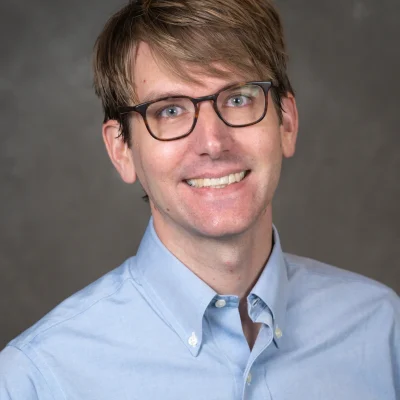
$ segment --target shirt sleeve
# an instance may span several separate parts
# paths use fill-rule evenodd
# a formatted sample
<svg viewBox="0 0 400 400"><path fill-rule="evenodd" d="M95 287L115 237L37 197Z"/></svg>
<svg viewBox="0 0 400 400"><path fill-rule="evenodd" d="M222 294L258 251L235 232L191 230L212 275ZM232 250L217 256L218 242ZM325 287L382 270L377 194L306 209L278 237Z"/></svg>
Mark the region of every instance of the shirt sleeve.
<svg viewBox="0 0 400 400"><path fill-rule="evenodd" d="M11 346L7 346L4 350L0 352L0 400L54 400L44 377L29 357L16 347Z"/></svg>

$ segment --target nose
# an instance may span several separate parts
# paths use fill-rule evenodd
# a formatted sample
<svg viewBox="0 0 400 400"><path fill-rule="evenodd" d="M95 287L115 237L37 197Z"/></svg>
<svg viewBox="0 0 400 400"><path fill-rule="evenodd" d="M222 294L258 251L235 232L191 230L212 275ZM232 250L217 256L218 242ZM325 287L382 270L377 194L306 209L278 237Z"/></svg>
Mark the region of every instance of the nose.
<svg viewBox="0 0 400 400"><path fill-rule="evenodd" d="M212 101L207 101L199 104L198 107L200 107L197 122L194 131L190 134L193 141L193 148L198 155L206 155L215 160L220 158L224 152L230 151L233 143L232 128L227 126L219 117L213 107Z"/></svg>

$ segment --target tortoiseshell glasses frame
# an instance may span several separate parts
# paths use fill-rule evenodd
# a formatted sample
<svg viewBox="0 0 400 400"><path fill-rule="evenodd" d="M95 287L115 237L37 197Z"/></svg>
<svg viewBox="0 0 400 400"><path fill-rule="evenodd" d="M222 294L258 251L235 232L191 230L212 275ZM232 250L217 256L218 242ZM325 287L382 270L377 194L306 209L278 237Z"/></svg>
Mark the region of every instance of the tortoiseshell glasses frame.
<svg viewBox="0 0 400 400"><path fill-rule="evenodd" d="M130 112L136 112L141 115L148 131L154 139L162 141L169 141L181 139L189 135L195 128L198 118L200 109L199 104L205 101L212 101L213 108L220 119L228 126L238 128L250 126L258 123L264 118L267 112L268 104L268 92L273 85L271 81L252 81L248 82L242 82L227 86L215 93L210 95L194 98L187 96L168 96L149 101L133 106L119 107L118 110L122 121ZM184 134L180 134L175 137L162 138L153 132L150 126L148 119L147 112L150 106L158 102L162 102L168 100L177 101L177 99L188 100L193 104L193 121L189 129ZM228 91L252 86L256 86L261 88L264 94L264 106L261 114L253 121L242 124L232 124L224 118L218 106L218 99L221 94Z"/></svg>

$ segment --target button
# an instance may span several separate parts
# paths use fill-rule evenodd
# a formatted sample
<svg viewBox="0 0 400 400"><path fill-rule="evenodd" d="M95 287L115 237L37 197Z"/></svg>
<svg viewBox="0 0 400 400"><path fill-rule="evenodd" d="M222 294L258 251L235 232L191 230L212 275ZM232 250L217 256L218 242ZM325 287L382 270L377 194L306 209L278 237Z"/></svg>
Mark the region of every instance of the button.
<svg viewBox="0 0 400 400"><path fill-rule="evenodd" d="M275 333L276 337L279 339L281 338L283 334L281 330L278 326L276 326Z"/></svg>
<svg viewBox="0 0 400 400"><path fill-rule="evenodd" d="M248 385L250 385L252 378L252 376L250 372L247 376L246 381Z"/></svg>
<svg viewBox="0 0 400 400"><path fill-rule="evenodd" d="M195 332L194 331L190 337L189 336L188 342L190 346L195 347L197 345L198 341L197 337L196 336Z"/></svg>
<svg viewBox="0 0 400 400"><path fill-rule="evenodd" d="M218 308L222 308L226 305L226 301L222 299L219 299L221 300L217 300L215 303L215 306Z"/></svg>

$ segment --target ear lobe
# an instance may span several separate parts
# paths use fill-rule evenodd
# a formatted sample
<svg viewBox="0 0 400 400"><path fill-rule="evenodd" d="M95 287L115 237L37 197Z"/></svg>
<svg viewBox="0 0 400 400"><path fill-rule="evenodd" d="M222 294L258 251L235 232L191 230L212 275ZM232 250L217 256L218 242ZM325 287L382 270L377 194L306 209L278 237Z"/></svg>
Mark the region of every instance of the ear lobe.
<svg viewBox="0 0 400 400"><path fill-rule="evenodd" d="M116 120L110 120L103 124L102 130L102 134L106 149L111 160L111 161L125 183L134 183L136 180L136 172L133 160L132 152L127 143L125 143L121 134L120 125Z"/></svg>
<svg viewBox="0 0 400 400"><path fill-rule="evenodd" d="M293 156L295 152L298 129L298 114L296 102L295 98L292 94L288 93L286 97L282 98L283 113L282 118L282 123L280 127L281 132L281 136L282 150L284 157L288 158Z"/></svg>

